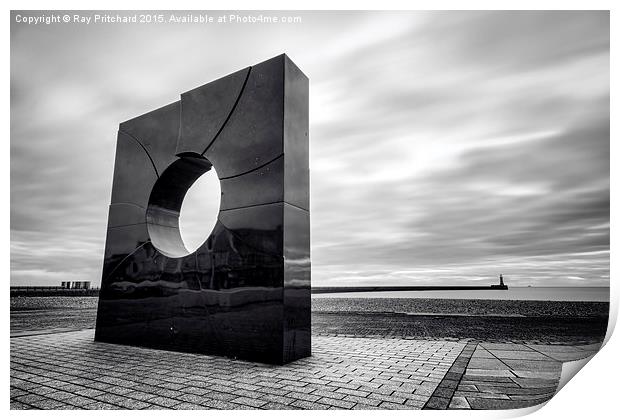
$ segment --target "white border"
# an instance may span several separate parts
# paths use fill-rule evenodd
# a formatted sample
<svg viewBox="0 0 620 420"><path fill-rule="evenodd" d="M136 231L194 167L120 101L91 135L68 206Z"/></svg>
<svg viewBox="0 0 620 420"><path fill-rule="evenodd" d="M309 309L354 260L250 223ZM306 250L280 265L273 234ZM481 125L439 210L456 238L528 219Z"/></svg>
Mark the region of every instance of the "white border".
<svg viewBox="0 0 620 420"><path fill-rule="evenodd" d="M462 418L473 415L479 418L512 418L533 411L530 418L560 417L564 419L606 418L616 411L616 380L620 377L616 357L619 347L618 340L612 338L600 352L541 410L526 409L491 412L425 411L418 414L426 418ZM611 1L534 1L530 0L497 2L493 1L401 1L385 0L380 2L360 1L347 3L333 0L318 0L314 1L296 1L294 9L303 10L520 10L611 10L611 75L617 73L617 34L618 18L615 3ZM14 9L66 9L122 10L145 9L151 10L164 9L191 10L256 9L269 10L290 9L293 2L280 0L262 1L257 8L257 2L245 0L236 0L212 2L200 2L181 0L170 2L156 0L144 5L132 0L91 1L87 3L76 1L11 1L2 2L7 8L2 21L5 36L3 51L6 64L10 55L10 39L9 10ZM340 411L328 412L273 411L259 412L186 412L178 414L171 411L149 411L148 417L170 417L174 415L196 418L205 416L221 418L238 415L288 419L292 416L319 418L371 416L409 417L419 413L391 411L353 412ZM2 86L5 126L0 184L6 203L10 188L9 178L10 152L9 143L10 129L9 65L3 67L5 82ZM6 285L2 290L4 302L8 303L8 286L10 275L10 210L6 205L2 210L2 232L5 238L3 249ZM65 418L73 416L90 416L112 418L117 412L50 411L40 412L25 412L11 411L10 416ZM610 331L616 325L619 292L612 279L611 295ZM4 389L9 392L9 343L5 343L4 351L3 376L6 381ZM612 164L610 176L612 182L611 199L612 215L617 207L614 187L618 170ZM612 94L611 107L611 140L616 137L616 105ZM8 305L3 312L2 335L9 338L9 310ZM617 228L611 223L611 246L615 243ZM618 265L611 259L611 278L615 279ZM146 413L124 411L121 416L142 416ZM5 410L9 411L9 399L7 394L1 401ZM617 159L617 147L611 142L611 156ZM611 91L615 94L616 85L612 76Z"/></svg>

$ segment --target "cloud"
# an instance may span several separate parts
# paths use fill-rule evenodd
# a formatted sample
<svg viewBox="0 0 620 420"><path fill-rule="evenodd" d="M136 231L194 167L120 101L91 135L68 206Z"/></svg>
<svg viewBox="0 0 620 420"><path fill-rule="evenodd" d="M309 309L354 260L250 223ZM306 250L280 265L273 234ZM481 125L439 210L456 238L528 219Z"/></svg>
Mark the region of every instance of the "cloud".
<svg viewBox="0 0 620 420"><path fill-rule="evenodd" d="M488 283L502 271L512 285L609 285L609 14L605 12L471 12L302 12L301 25L91 25L11 26L11 284L56 284L62 279L99 281L115 151L115 132L118 123L178 99L179 93L285 51L311 79L311 196L313 285L339 285Z"/></svg>

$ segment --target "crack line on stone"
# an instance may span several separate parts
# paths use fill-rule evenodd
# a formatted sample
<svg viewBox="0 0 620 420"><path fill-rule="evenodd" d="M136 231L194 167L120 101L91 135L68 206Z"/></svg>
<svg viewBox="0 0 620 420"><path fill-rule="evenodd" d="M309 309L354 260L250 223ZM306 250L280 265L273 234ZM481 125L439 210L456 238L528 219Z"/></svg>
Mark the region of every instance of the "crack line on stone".
<svg viewBox="0 0 620 420"><path fill-rule="evenodd" d="M485 351L490 354L493 358L494 359L498 361L502 364L506 366L508 369L509 370L511 371L514 370L501 359L493 353L493 350L489 349L486 348L484 344L485 343L481 343L480 347Z"/></svg>
<svg viewBox="0 0 620 420"><path fill-rule="evenodd" d="M275 204L284 203L284 201L280 200L278 201L271 202L265 203L255 204L244 206L237 207L225 209L221 209L220 211L222 212L248 208L255 207L270 205Z"/></svg>
<svg viewBox="0 0 620 420"><path fill-rule="evenodd" d="M252 69L251 65L248 69L244 82L238 95L236 100L231 109L227 117L223 123L218 131L213 138L213 139L201 154L204 155L214 143L227 124L229 120L235 111L238 104L245 90Z"/></svg>
<svg viewBox="0 0 620 420"><path fill-rule="evenodd" d="M558 362L565 363L561 360L559 360L544 353L536 349L525 343L523 343L521 344L528 348L535 352L536 352L546 357Z"/></svg>
<svg viewBox="0 0 620 420"><path fill-rule="evenodd" d="M310 211L308 210L290 203L283 200L278 200L280 201L269 202L265 203L253 204L245 206L234 207L220 210L222 212L230 211L234 210L243 209L262 206L268 205L279 204L279 203L286 204L303 211L308 212Z"/></svg>
<svg viewBox="0 0 620 420"><path fill-rule="evenodd" d="M132 139L139 144L142 149L143 149L150 161L156 174L157 178L159 178L159 174L152 158L149 152L148 151L139 139L127 132L120 129L119 128L119 133L121 133Z"/></svg>
<svg viewBox="0 0 620 420"><path fill-rule="evenodd" d="M269 161L257 167L241 173L239 174L220 178L220 180L226 180L238 177L249 174L253 172L263 168L268 165L274 162L284 156L284 153L281 153L281 154L277 156Z"/></svg>
<svg viewBox="0 0 620 420"><path fill-rule="evenodd" d="M115 203L111 203L110 206L117 205L130 205L138 207L141 209L146 210L146 208L142 206L135 203L127 202L113 202Z"/></svg>
<svg viewBox="0 0 620 420"><path fill-rule="evenodd" d="M140 223L135 223L127 224L112 226L108 226L109 229L113 229L123 227L135 226L140 225L146 224L146 222L138 222Z"/></svg>
<svg viewBox="0 0 620 420"><path fill-rule="evenodd" d="M306 209L291 203L287 202L288 201L283 201L285 205L286 204L287 204L300 210L307 212L309 212L309 209Z"/></svg>

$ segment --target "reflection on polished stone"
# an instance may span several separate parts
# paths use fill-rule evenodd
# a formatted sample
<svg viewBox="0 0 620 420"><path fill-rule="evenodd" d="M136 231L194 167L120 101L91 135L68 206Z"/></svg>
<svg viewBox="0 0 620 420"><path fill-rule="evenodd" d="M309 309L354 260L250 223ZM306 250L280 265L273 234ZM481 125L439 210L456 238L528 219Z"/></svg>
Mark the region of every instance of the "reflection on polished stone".
<svg viewBox="0 0 620 420"><path fill-rule="evenodd" d="M119 130L95 340L165 349L218 355L277 364L285 363L310 355L310 245L308 143L308 80L287 56L281 55L182 94L181 100L121 124ZM179 230L178 217L185 194L195 180L214 167L221 182L222 199L217 223L208 239L192 254L185 249Z"/></svg>

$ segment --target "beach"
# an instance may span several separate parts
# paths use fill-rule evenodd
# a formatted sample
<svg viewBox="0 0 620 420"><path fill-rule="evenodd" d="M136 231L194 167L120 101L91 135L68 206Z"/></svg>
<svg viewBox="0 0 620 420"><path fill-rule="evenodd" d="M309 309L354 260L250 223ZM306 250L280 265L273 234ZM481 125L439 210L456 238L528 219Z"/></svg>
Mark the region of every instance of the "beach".
<svg viewBox="0 0 620 420"><path fill-rule="evenodd" d="M312 335L372 337L397 337L444 339L471 339L491 341L577 344L601 342L605 334L609 309L609 302L541 301L508 301L481 299L368 298L346 298L332 297L312 297ZM98 297L81 297L55 296L51 297L11 297L11 334L18 334L26 331L86 329L95 327Z"/></svg>

